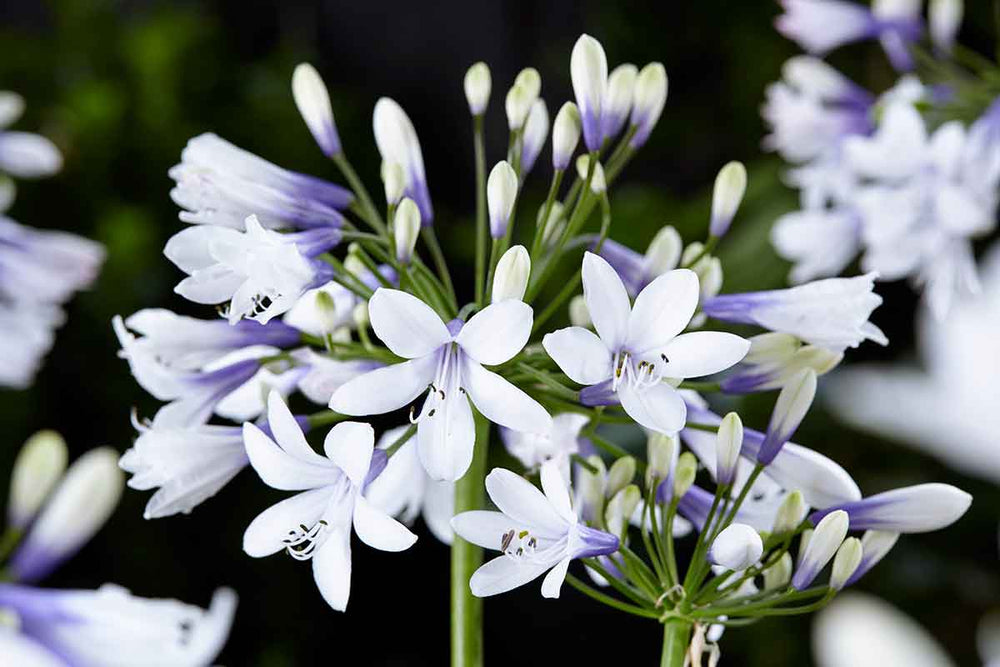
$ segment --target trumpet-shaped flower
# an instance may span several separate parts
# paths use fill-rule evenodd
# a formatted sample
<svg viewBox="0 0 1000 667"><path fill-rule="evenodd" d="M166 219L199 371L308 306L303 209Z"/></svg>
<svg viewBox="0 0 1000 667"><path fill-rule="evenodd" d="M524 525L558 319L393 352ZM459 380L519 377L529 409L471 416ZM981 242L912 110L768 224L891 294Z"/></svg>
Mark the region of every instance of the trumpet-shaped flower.
<svg viewBox="0 0 1000 667"><path fill-rule="evenodd" d="M614 553L620 547L618 538L608 533L581 524L571 505L569 489L555 461L541 465L541 482L544 493L523 478L508 470L496 468L486 477L486 487L491 499L500 511L471 511L456 515L451 524L457 534L472 543L488 549L499 550L502 555L481 566L473 575L469 583L472 593L479 597L499 594L528 583L548 571L542 585L542 596L557 599L571 560Z"/></svg>
<svg viewBox="0 0 1000 667"><path fill-rule="evenodd" d="M169 171L169 175L176 183L170 194L174 202L183 209L178 216L183 222L225 227L242 230L247 216L254 213L266 229L288 228L340 227L345 219L338 211L345 208L354 200L352 194L342 187L315 177L286 170L226 141L213 133L205 133L189 140L181 155L181 162Z"/></svg>
<svg viewBox="0 0 1000 667"><path fill-rule="evenodd" d="M972 501L971 495L950 485L937 483L928 483L884 492L859 500L821 509L809 517L815 522L840 509L849 514L851 527L858 530L868 529L900 533L923 533L941 529L955 522L966 512Z"/></svg>
<svg viewBox="0 0 1000 667"><path fill-rule="evenodd" d="M661 433L675 433L683 427L686 414L685 404L679 393L663 380L705 376L724 370L741 360L749 348L749 342L732 334L717 332L696 332L681 334L693 316L699 299L699 282L691 270L679 269L660 275L641 291L631 306L624 283L608 262L589 251L584 255L582 274L585 300L598 335L579 327L570 327L545 335L543 347L566 375L575 382L589 386L580 393L584 404L596 405L620 402L627 413L640 425Z"/></svg>
<svg viewBox="0 0 1000 667"><path fill-rule="evenodd" d="M374 433L370 425L354 422L343 422L333 427L324 441L325 456L318 455L308 444L299 426L278 394L271 393L268 403L268 424L274 436L274 441L253 424L244 424L244 441L251 464L264 482L275 489L302 492L265 510L247 527L243 542L244 550L252 557L263 557L284 549L296 560L312 560L314 577L321 594L332 608L344 612L349 599L351 582L351 526L362 541L377 549L396 552L409 548L418 539L404 526L370 503L362 494L365 484L379 472L379 461L384 466L384 456L373 459Z"/></svg>
<svg viewBox="0 0 1000 667"><path fill-rule="evenodd" d="M288 311L307 290L325 283L333 273L330 267L311 258L333 247L340 239L340 232L334 228L320 229L294 234L282 234L263 228L254 214L246 218L246 232L220 227L202 226L190 228L178 233L168 241L163 254L189 276L176 286L175 292L194 302L213 305L230 301L228 319L232 325L244 317L265 323L275 316Z"/></svg>
<svg viewBox="0 0 1000 667"><path fill-rule="evenodd" d="M545 433L551 426L551 419L545 409L520 389L482 366L504 363L520 351L531 333L532 309L521 301L510 299L489 305L464 323L456 319L446 325L431 308L412 295L392 289L379 288L368 303L371 323L376 334L391 351L408 361L378 369L350 381L335 392L330 402L332 410L349 415L383 414L403 407L430 390L418 417L418 452L427 472L434 480L456 480L464 474L472 460L475 431L469 399L486 418L500 425L520 431Z"/></svg>
<svg viewBox="0 0 1000 667"><path fill-rule="evenodd" d="M207 610L172 599L151 599L134 596L120 586L106 584L95 590L48 590L15 584L0 584L0 607L13 612L19 625L19 633L0 627L0 651L4 664L28 667L64 667L68 665L145 665L169 667L201 667L211 664L223 648L229 633L237 603L236 593L229 589L217 589Z"/></svg>

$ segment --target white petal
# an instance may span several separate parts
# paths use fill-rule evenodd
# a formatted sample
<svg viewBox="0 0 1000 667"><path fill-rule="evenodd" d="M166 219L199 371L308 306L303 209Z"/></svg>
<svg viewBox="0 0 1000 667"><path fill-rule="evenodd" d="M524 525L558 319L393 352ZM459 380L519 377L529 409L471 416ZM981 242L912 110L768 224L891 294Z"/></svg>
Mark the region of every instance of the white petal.
<svg viewBox="0 0 1000 667"><path fill-rule="evenodd" d="M350 536L338 528L333 530L328 538L315 553L312 559L314 579L323 597L332 608L339 611L345 611L349 600L351 583L351 559Z"/></svg>
<svg viewBox="0 0 1000 667"><path fill-rule="evenodd" d="M545 563L537 563L515 560L506 556L500 556L488 562L479 568L472 576L469 583L473 595L480 597L491 596L509 591L531 581L541 575L549 566Z"/></svg>
<svg viewBox="0 0 1000 667"><path fill-rule="evenodd" d="M678 432L684 425L686 417L686 407L679 393L671 386L662 382L642 389L636 389L627 382L623 382L619 387L617 392L623 408L630 417L646 428L669 435Z"/></svg>
<svg viewBox="0 0 1000 667"><path fill-rule="evenodd" d="M325 462L322 457L314 451L307 441L299 425L286 405L280 392L272 390L268 396L268 426L280 447L293 456L308 462L313 462L324 466Z"/></svg>
<svg viewBox="0 0 1000 667"><path fill-rule="evenodd" d="M750 347L750 341L729 333L704 331L688 333L676 337L657 353L658 359L654 360L658 371L662 371L664 376L672 378L690 378L710 375L731 367L743 359ZM668 361L661 367L664 355Z"/></svg>
<svg viewBox="0 0 1000 667"><path fill-rule="evenodd" d="M551 429L552 421L550 416L540 404L520 389L499 375L484 368L473 360L465 359L463 367L464 383L470 397L478 410L490 421L517 431L540 433L546 433Z"/></svg>
<svg viewBox="0 0 1000 667"><path fill-rule="evenodd" d="M588 252L583 256L582 277L584 295L591 318L598 333L608 349L617 350L625 343L628 335L628 326L630 311L630 303L626 289L621 279L608 262L596 254Z"/></svg>
<svg viewBox="0 0 1000 667"><path fill-rule="evenodd" d="M581 327L568 327L545 335L542 342L545 350L567 376L576 383L587 385L594 385L609 379L612 372L612 355L602 340L592 332Z"/></svg>
<svg viewBox="0 0 1000 667"><path fill-rule="evenodd" d="M519 531L524 529L525 525L516 522L502 512L479 510L460 513L451 519L451 526L455 533L467 541L483 548L500 551L503 535L512 529Z"/></svg>
<svg viewBox="0 0 1000 667"><path fill-rule="evenodd" d="M374 548L384 551L396 552L407 550L418 538L402 524L372 505L362 496L358 496L355 501L353 523L355 532L364 543Z"/></svg>
<svg viewBox="0 0 1000 667"><path fill-rule="evenodd" d="M374 370L355 378L340 386L330 399L330 406L334 411L348 415L360 415L381 414L395 410L410 403L426 390L433 379L437 363L437 354L424 357Z"/></svg>
<svg viewBox="0 0 1000 667"><path fill-rule="evenodd" d="M236 230L208 225L197 225L183 230L172 236L165 245L164 254L168 259L187 274L216 265L217 261L211 252L211 247L231 244L242 245L242 233Z"/></svg>
<svg viewBox="0 0 1000 667"><path fill-rule="evenodd" d="M419 422L417 435L420 460L431 479L453 481L459 479L466 471L471 463L474 451L475 427L471 408L465 395L458 391L452 391L444 401L438 402L434 416L426 416Z"/></svg>
<svg viewBox="0 0 1000 667"><path fill-rule="evenodd" d="M273 488L283 490L298 490L311 489L331 484L337 478L337 473L333 465L327 461L309 461L301 459L281 449L257 427L250 423L245 423L243 427L244 444L252 466L264 482Z"/></svg>
<svg viewBox="0 0 1000 667"><path fill-rule="evenodd" d="M455 514L454 509L454 492L455 484L451 482L441 482L429 481L426 487L422 516L426 525L438 540L447 545L453 544L453 533L450 523Z"/></svg>
<svg viewBox="0 0 1000 667"><path fill-rule="evenodd" d="M59 171L62 166L62 155L56 146L48 139L42 136L25 132L5 132L0 135L0 170L16 177L27 178L37 178L51 175Z"/></svg>
<svg viewBox="0 0 1000 667"><path fill-rule="evenodd" d="M270 507L256 517L246 529L243 539L243 550L252 557L263 557L281 550L285 545L282 540L287 537L290 531L296 529L301 525L312 526L321 518L329 502L332 492L331 488L325 487L304 492L286 499Z"/></svg>
<svg viewBox="0 0 1000 667"><path fill-rule="evenodd" d="M503 468L495 468L488 475L485 482L490 498L501 511L515 521L533 529L542 537L557 539L566 534L567 522L557 511L553 505L541 491L521 476Z"/></svg>
<svg viewBox="0 0 1000 667"><path fill-rule="evenodd" d="M697 307L699 295L699 283L697 274L687 269L675 269L656 278L639 293L629 318L628 329L628 345L634 354L642 356L649 351L664 347L687 326Z"/></svg>
<svg viewBox="0 0 1000 667"><path fill-rule="evenodd" d="M348 477L357 488L362 486L368 473L374 447L374 431L370 424L357 422L343 422L335 425L327 435L324 441L324 450L326 454Z"/></svg>
<svg viewBox="0 0 1000 667"><path fill-rule="evenodd" d="M543 597L553 599L559 598L561 588L566 576L571 558L566 557L553 567L545 577L542 584L541 591Z"/></svg>
<svg viewBox="0 0 1000 667"><path fill-rule="evenodd" d="M40 643L12 629L0 629L0 653L3 657L3 664L20 667L65 667L67 663Z"/></svg>
<svg viewBox="0 0 1000 667"><path fill-rule="evenodd" d="M531 334L533 315L531 307L519 300L510 299L497 303L491 304L473 316L461 329L456 341L469 356L482 364L495 365L508 361L523 348Z"/></svg>
<svg viewBox="0 0 1000 667"><path fill-rule="evenodd" d="M379 288L369 300L369 314L372 327L379 339L392 351L399 356L410 359L427 355L451 339L447 328L438 315L422 301L413 295L395 289Z"/></svg>
<svg viewBox="0 0 1000 667"><path fill-rule="evenodd" d="M560 462L551 459L542 465L540 473L541 483L544 493L555 509L568 521L572 521L575 517L570 498L568 486L569 482L562 474L560 470Z"/></svg>

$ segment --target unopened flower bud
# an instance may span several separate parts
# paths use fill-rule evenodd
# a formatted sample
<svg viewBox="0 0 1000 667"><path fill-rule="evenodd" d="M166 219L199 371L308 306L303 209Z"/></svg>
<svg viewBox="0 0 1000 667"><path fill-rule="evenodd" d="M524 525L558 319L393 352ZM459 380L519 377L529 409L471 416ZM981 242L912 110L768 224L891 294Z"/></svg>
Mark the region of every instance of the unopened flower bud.
<svg viewBox="0 0 1000 667"><path fill-rule="evenodd" d="M647 140L653 128L656 124L662 112L667 97L668 83L665 69L661 63L654 62L646 65L639 73L635 83L631 117L631 124L637 128L629 144L633 149L641 147Z"/></svg>
<svg viewBox="0 0 1000 667"><path fill-rule="evenodd" d="M601 108L608 82L608 70L606 54L601 44L591 36L585 34L580 36L574 46L571 56L571 77L574 93L581 117L584 137L588 150L595 151L601 148L602 141L600 124Z"/></svg>
<svg viewBox="0 0 1000 667"><path fill-rule="evenodd" d="M669 435L658 433L651 433L647 438L647 452L646 481L647 485L654 484L666 479L670 473L679 447L679 443L676 435Z"/></svg>
<svg viewBox="0 0 1000 667"><path fill-rule="evenodd" d="M820 521L806 545L804 553L800 558L800 564L793 577L792 586L798 590L802 590L808 587L818 574L834 556L846 537L849 527L849 518L847 513L842 510L836 510L826 516Z"/></svg>
<svg viewBox="0 0 1000 667"><path fill-rule="evenodd" d="M487 200L490 218L490 227L491 237L495 239L501 238L506 234L508 225L516 200L518 192L518 178L512 167L505 161L500 161L494 166L489 175L487 185Z"/></svg>
<svg viewBox="0 0 1000 667"><path fill-rule="evenodd" d="M566 169L578 144L582 129L579 108L572 102L565 102L557 114L554 122L552 135L553 155L553 169L562 170Z"/></svg>
<svg viewBox="0 0 1000 667"><path fill-rule="evenodd" d="M602 141L612 138L618 134L629 115L633 101L635 85L638 73L637 67L632 64L622 64L615 68L609 76L601 109L601 125Z"/></svg>
<svg viewBox="0 0 1000 667"><path fill-rule="evenodd" d="M793 567L793 562L791 556L786 551L775 564L768 568L763 572L764 582L764 589L767 591L773 591L783 589L788 586L791 579Z"/></svg>
<svg viewBox="0 0 1000 667"><path fill-rule="evenodd" d="M464 80L464 89L469 108L473 116L483 115L488 105L491 91L491 74L486 62L477 62L467 70Z"/></svg>
<svg viewBox="0 0 1000 667"><path fill-rule="evenodd" d="M541 85L541 79L537 70L529 67L522 70L518 75L508 93L505 102L505 108L508 120L508 126L511 131L520 130L524 125L532 106L539 97Z"/></svg>
<svg viewBox="0 0 1000 667"><path fill-rule="evenodd" d="M798 556L796 562L796 566L801 565L803 557L804 557L809 543L814 533L814 529L810 528L802 532L799 537L799 545Z"/></svg>
<svg viewBox="0 0 1000 667"><path fill-rule="evenodd" d="M604 512L605 524L607 528L613 535L622 536L628 525L629 520L641 500L641 492L635 484L630 484L614 494L608 503Z"/></svg>
<svg viewBox="0 0 1000 667"><path fill-rule="evenodd" d="M659 230L648 247L644 257L647 273L650 278L656 277L676 268L680 260L683 246L682 238L673 226L667 225Z"/></svg>
<svg viewBox="0 0 1000 667"><path fill-rule="evenodd" d="M705 264L704 269L698 273L700 290L699 295L702 300L708 299L717 295L722 287L723 279L723 273L720 259L716 257L710 257Z"/></svg>
<svg viewBox="0 0 1000 667"><path fill-rule="evenodd" d="M404 197L396 209L393 221L393 230L395 242L397 261L401 264L408 264L411 260L421 227L421 218L419 209L413 200Z"/></svg>
<svg viewBox="0 0 1000 667"><path fill-rule="evenodd" d="M816 390L816 372L809 367L794 377L780 392L770 420L765 438L760 447L758 455L758 463L769 465L784 445L792 436L811 406Z"/></svg>
<svg viewBox="0 0 1000 667"><path fill-rule="evenodd" d="M520 167L522 180L531 171L543 146L548 135L550 121L547 107L544 101L539 98L533 103L524 127L524 133L522 143L521 163Z"/></svg>
<svg viewBox="0 0 1000 667"><path fill-rule="evenodd" d="M606 182L603 168L599 161L595 161L593 175L591 176L590 187L591 191L596 194L603 194L606 190ZM576 165L579 177L585 182L588 176L590 165L590 155L582 155L577 158Z"/></svg>
<svg viewBox="0 0 1000 667"><path fill-rule="evenodd" d="M359 278L363 278L368 272L366 265L354 254L353 254L348 251L348 255L344 259L343 264L344 268L352 275Z"/></svg>
<svg viewBox="0 0 1000 667"><path fill-rule="evenodd" d="M630 456L625 456L615 460L608 472L607 481L605 492L606 497L612 497L620 490L632 482L636 471L636 462L634 458Z"/></svg>
<svg viewBox="0 0 1000 667"><path fill-rule="evenodd" d="M867 530L861 538L862 550L862 558L856 570L846 579L846 585L852 585L877 564L886 556L896 543L899 537L899 533L876 530Z"/></svg>
<svg viewBox="0 0 1000 667"><path fill-rule="evenodd" d="M585 299L582 295L577 295L571 299L569 306L569 318L572 325L584 328L589 328L593 325Z"/></svg>
<svg viewBox="0 0 1000 667"><path fill-rule="evenodd" d="M330 334L338 327L340 323L334 298L325 290L317 290L315 294L315 310L323 332L326 334Z"/></svg>
<svg viewBox="0 0 1000 667"><path fill-rule="evenodd" d="M731 484L735 477L736 472L743 441L743 427L742 422L738 414L730 411L723 419L719 426L716 441L717 467L717 483L725 485Z"/></svg>
<svg viewBox="0 0 1000 667"><path fill-rule="evenodd" d="M515 245L506 251L501 257L497 264L494 277L491 302L496 303L509 299L523 300L530 275L531 266L529 254L523 245Z"/></svg>
<svg viewBox="0 0 1000 667"><path fill-rule="evenodd" d="M710 229L710 235L718 238L723 236L727 231L741 203L745 193L747 184L747 174L744 165L736 160L725 165L719 172L714 184Z"/></svg>
<svg viewBox="0 0 1000 667"><path fill-rule="evenodd" d="M763 543L757 531L749 525L738 523L733 523L720 532L712 544L709 556L713 563L734 571L742 571L754 564L759 560L763 552Z"/></svg>
<svg viewBox="0 0 1000 667"><path fill-rule="evenodd" d="M406 179L405 174L401 165L394 162L382 162L381 175L384 186L385 198L388 205L394 205L399 203L405 192L406 184Z"/></svg>
<svg viewBox="0 0 1000 667"><path fill-rule="evenodd" d="M932 42L937 49L944 53L950 53L961 24L964 11L964 6L962 0L930 0L928 9L929 21L929 30Z"/></svg>
<svg viewBox="0 0 1000 667"><path fill-rule="evenodd" d="M803 521L808 511L808 507L805 503L803 495L800 491L795 490L785 495L783 500L777 511L772 529L772 534L777 535L782 535L794 531Z"/></svg>
<svg viewBox="0 0 1000 667"><path fill-rule="evenodd" d="M99 530L114 511L124 487L124 476L118 465L119 454L109 446L88 451L72 465L43 508L9 564L9 570L17 581L31 583L46 575L67 558L73 554Z"/></svg>
<svg viewBox="0 0 1000 667"><path fill-rule="evenodd" d="M564 215L564 206L558 201L552 203L551 209L546 223L542 232L542 242L544 247L548 248L554 246L560 237L565 227L566 221ZM541 225L542 223L541 218L544 213L544 206L539 209L536 219L536 224Z"/></svg>
<svg viewBox="0 0 1000 667"><path fill-rule="evenodd" d="M367 302L362 301L356 305L352 311L352 317L355 327L359 329L367 328L370 322L370 319Z"/></svg>
<svg viewBox="0 0 1000 667"><path fill-rule="evenodd" d="M22 530L31 522L62 475L65 470L67 461L67 450L65 442L59 434L50 430L43 430L31 436L22 447L15 460L11 480L7 513L10 528Z"/></svg>
<svg viewBox="0 0 1000 667"><path fill-rule="evenodd" d="M694 482L697 471L697 461L694 455L690 452L686 451L679 456L675 470L673 485L673 493L675 498L682 498L690 489Z"/></svg>
<svg viewBox="0 0 1000 667"><path fill-rule="evenodd" d="M320 76L312 65L303 62L295 68L292 79L293 98L299 111L311 133L324 154L331 157L341 152L341 146L334 120L328 91Z"/></svg>
<svg viewBox="0 0 1000 667"><path fill-rule="evenodd" d="M603 461L599 456L594 455L587 457L586 462L597 472L593 472L580 465L577 470L575 486L578 504L580 506L581 516L585 521L596 523L603 516L603 512L607 479L607 471Z"/></svg>
<svg viewBox="0 0 1000 667"><path fill-rule="evenodd" d="M841 545L834 558L829 584L832 589L841 590L857 569L861 561L862 555L862 541L850 536Z"/></svg>

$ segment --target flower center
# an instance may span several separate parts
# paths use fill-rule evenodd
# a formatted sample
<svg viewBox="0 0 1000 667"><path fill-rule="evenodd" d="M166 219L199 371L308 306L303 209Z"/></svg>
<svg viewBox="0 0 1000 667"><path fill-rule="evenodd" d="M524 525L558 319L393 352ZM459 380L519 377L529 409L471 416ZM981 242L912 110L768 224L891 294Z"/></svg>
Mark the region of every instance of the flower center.
<svg viewBox="0 0 1000 667"><path fill-rule="evenodd" d="M644 360L636 360L628 350L620 350L613 356L613 366L612 389L616 391L622 383L628 382L631 387L639 389L656 385L664 378L663 370L657 370L657 363ZM668 361L665 355L661 355L665 365Z"/></svg>
<svg viewBox="0 0 1000 667"><path fill-rule="evenodd" d="M286 552L295 559L300 561L309 560L313 555L315 551L325 540L327 536L326 531L329 525L325 520L321 519L310 528L303 524L292 530L288 534L282 541L286 548Z"/></svg>
<svg viewBox="0 0 1000 667"><path fill-rule="evenodd" d="M529 530L523 529L519 531L511 529L501 535L500 550L505 557L524 563L546 563L552 560L553 552L559 550L566 540L562 540L539 550L539 538L531 534Z"/></svg>
<svg viewBox="0 0 1000 667"><path fill-rule="evenodd" d="M456 345L450 344L443 353L436 372L434 381L428 387L429 392L418 415L414 417L415 409L411 406L409 419L411 423L416 424L423 420L435 417L438 413L440 408L448 399L453 392L465 393L465 389L460 386L461 380L459 352Z"/></svg>

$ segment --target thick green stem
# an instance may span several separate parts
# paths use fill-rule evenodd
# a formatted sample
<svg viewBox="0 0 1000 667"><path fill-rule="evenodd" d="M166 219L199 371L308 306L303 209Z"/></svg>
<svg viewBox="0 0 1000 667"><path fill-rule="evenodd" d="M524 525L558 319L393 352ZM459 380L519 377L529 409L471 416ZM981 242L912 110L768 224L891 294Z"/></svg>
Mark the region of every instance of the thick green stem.
<svg viewBox="0 0 1000 667"><path fill-rule="evenodd" d="M688 621L676 618L671 618L664 623L664 632L660 666L665 667L683 667L685 659L685 654L690 642L690 637L693 625Z"/></svg>
<svg viewBox="0 0 1000 667"><path fill-rule="evenodd" d="M470 578L483 561L483 552L481 548L466 541L456 535L452 544L451 571L451 667L480 667L483 663L482 619L483 615L482 600L472 595L469 585ZM489 431L489 420L476 413L476 437L473 460L467 472L455 485L455 496L454 513L483 509L485 502L485 489L484 482L486 469Z"/></svg>

